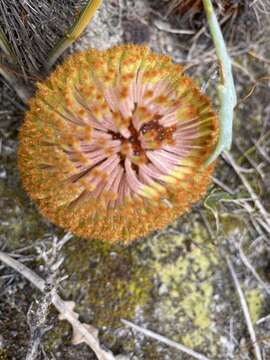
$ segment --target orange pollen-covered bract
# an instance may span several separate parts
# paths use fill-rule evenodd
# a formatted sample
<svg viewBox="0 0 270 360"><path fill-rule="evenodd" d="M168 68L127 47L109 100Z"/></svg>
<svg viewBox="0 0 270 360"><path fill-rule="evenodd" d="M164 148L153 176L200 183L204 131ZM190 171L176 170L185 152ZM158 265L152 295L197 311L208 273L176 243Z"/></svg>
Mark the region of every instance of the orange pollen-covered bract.
<svg viewBox="0 0 270 360"><path fill-rule="evenodd" d="M72 55L64 64L59 66L45 82L38 85L37 93L30 101L30 108L20 132L19 165L23 185L44 215L56 224L84 238L96 238L113 242L119 240L127 243L152 231L164 227L190 208L206 191L213 166L204 167L204 163L215 146L218 133L217 117L211 108L209 99L202 94L194 82L183 74L182 67L172 63L169 57L152 53L147 46L121 45L105 51L90 50Z"/></svg>

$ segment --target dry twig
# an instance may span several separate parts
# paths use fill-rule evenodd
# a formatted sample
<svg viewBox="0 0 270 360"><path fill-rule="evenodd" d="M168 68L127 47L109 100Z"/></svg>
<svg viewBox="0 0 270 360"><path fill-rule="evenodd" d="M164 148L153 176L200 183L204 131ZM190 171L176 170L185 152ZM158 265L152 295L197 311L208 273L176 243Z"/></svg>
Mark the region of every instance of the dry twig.
<svg viewBox="0 0 270 360"><path fill-rule="evenodd" d="M194 34L194 30L189 30L175 29L170 27L167 22L164 22L160 20L155 20L154 23L155 27L159 30L173 34L180 35L190 35Z"/></svg>
<svg viewBox="0 0 270 360"><path fill-rule="evenodd" d="M150 330L146 329L134 324L131 322L124 319L121 319L122 323L129 327L136 330L141 333L149 337L157 340L167 345L183 352L191 356L195 359L200 360L210 360L207 357L183 345L169 339Z"/></svg>
<svg viewBox="0 0 270 360"><path fill-rule="evenodd" d="M234 285L237 291L242 309L248 329L252 343L254 348L255 354L257 360L262 360L262 358L260 348L256 338L256 334L254 329L253 326L250 315L247 303L242 290L238 279L234 268L228 257L227 259L227 264L234 282Z"/></svg>
<svg viewBox="0 0 270 360"><path fill-rule="evenodd" d="M269 231L270 225L270 218L269 214L255 193L252 187L247 179L235 161L232 154L227 152L226 152L224 156L225 159L232 167L242 182L246 189L250 195L256 207L259 211L267 226L267 227Z"/></svg>
<svg viewBox="0 0 270 360"><path fill-rule="evenodd" d="M269 286L265 283L250 262L243 249L243 238L242 238L239 243L238 248L240 256L241 259L244 264L250 271L269 296L270 294L270 290Z"/></svg>

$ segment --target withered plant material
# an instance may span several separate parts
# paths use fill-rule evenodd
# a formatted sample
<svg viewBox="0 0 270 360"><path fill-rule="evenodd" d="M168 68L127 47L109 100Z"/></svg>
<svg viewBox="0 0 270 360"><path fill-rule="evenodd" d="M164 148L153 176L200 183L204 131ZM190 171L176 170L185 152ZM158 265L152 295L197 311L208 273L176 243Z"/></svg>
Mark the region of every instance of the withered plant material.
<svg viewBox="0 0 270 360"><path fill-rule="evenodd" d="M80 11L82 6L86 2L81 0L72 0L54 1L44 0L40 1L30 0L1 0L0 5L0 26L18 62L20 70L18 74L22 73L24 79L29 79L29 77L39 77L40 71L47 62L48 54L59 39L62 38L65 32L70 26Z"/></svg>
<svg viewBox="0 0 270 360"><path fill-rule="evenodd" d="M221 27L228 46L248 47L251 41L257 37L258 32L262 30L261 26L263 22L269 22L269 16L270 4L269 0L264 1L232 0L211 0L218 19L220 27ZM170 22L172 27L179 30L192 31L196 33L192 36L186 36L182 39L198 47L203 44L209 46L208 37L204 36L207 33L205 17L203 6L203 0L164 0L160 1L148 0L155 10L160 13ZM199 39L204 41L198 41Z"/></svg>
<svg viewBox="0 0 270 360"><path fill-rule="evenodd" d="M45 67L48 69L55 63L58 58L72 43L78 39L91 20L95 13L102 3L102 0L89 0L85 6L80 13L80 14L73 25L63 37L56 45L52 50L48 58L48 63Z"/></svg>
<svg viewBox="0 0 270 360"><path fill-rule="evenodd" d="M124 360L128 360L120 355L115 357L111 352L103 349L102 348L97 337L97 330L93 327L86 324L82 323L78 320L79 315L73 310L74 306L71 302L62 300L54 288L50 293L52 303L61 315L61 320L66 320L72 325L73 331L73 342L77 340L77 344L84 342L93 350L96 355L98 360L116 360L121 358ZM0 252L0 261L6 265L12 268L23 276L28 280L37 288L42 292L46 293L46 285L45 281L30 269L23 264L16 260L12 258L7 254L1 251ZM80 337L79 342L78 339L79 335Z"/></svg>
<svg viewBox="0 0 270 360"><path fill-rule="evenodd" d="M203 0L172 0L169 4L169 11L176 12L187 19L188 18L191 22L195 15L202 14L203 16ZM213 0L213 5L219 14L223 17L229 17L238 13L244 8L244 1L224 0Z"/></svg>

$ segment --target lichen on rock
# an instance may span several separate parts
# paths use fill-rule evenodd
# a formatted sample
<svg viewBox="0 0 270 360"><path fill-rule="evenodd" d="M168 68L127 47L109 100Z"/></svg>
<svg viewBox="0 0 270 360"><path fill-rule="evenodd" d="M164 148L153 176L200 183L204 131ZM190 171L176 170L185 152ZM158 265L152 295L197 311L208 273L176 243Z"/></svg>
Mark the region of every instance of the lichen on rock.
<svg viewBox="0 0 270 360"><path fill-rule="evenodd" d="M210 308L214 293L214 286L211 279L218 264L218 260L219 256L216 248L206 237L206 233L198 223L195 223L190 237L183 234L174 232L159 235L149 244L153 255L152 265L160 282L160 295L157 306L157 312L161 318L161 323L164 323L164 333L169 334L172 327L169 325L174 321L174 334L171 336L176 340L192 348L211 342L211 351L213 351L214 341L213 334L210 328L213 324L211 312Z"/></svg>

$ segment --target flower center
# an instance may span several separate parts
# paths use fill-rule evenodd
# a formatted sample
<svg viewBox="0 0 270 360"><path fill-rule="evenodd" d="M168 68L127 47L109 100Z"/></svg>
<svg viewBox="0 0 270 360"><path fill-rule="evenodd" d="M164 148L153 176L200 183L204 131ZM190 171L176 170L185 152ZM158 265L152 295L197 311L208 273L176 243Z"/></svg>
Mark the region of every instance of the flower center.
<svg viewBox="0 0 270 360"><path fill-rule="evenodd" d="M78 138L75 128L73 136L77 137L76 145L68 154L68 158L76 166L76 173L70 176L70 181L75 182L80 181L84 189L83 193L87 192L91 196L95 198L106 197L105 205L114 206L124 203L127 198L139 197L157 199L162 195L168 181L174 181L172 177L178 181L184 176L179 174L182 160L193 150L194 141L199 135L197 122L198 118L192 113L183 114L186 107L182 107L175 93L171 91L168 83L163 81L158 82L153 89L152 84L144 85L138 81L135 86L131 84L124 98L121 98L121 92L118 88L112 87L104 92L103 97L107 105L103 109L98 102L85 100L78 91L75 96L79 105L83 107L85 114L79 121L83 120L83 124L90 129L91 135L87 140L84 136ZM183 109L182 114L179 119L179 108Z"/></svg>
<svg viewBox="0 0 270 360"><path fill-rule="evenodd" d="M140 129L136 129L133 123L133 118L129 119L130 123L125 136L118 132L109 131L108 133L112 135L112 140L117 140L121 142L121 146L120 155L122 163L126 157L129 157L133 164L139 165L148 163L149 161L146 155L146 151L149 150L161 149L163 144L174 144L175 142L173 139L173 134L176 129L176 126L167 127L167 128L159 124L158 119L161 118L158 114L153 116L153 119L142 125Z"/></svg>

